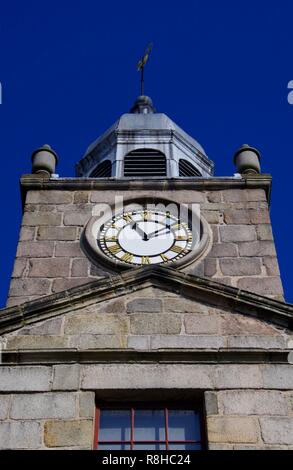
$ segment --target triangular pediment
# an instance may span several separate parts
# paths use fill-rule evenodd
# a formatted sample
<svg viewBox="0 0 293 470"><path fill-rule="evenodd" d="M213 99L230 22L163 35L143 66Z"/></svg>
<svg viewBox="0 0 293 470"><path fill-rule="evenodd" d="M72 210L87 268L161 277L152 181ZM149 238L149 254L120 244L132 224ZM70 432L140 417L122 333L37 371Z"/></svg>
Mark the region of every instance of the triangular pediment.
<svg viewBox="0 0 293 470"><path fill-rule="evenodd" d="M293 324L293 306L288 304L234 288L214 281L177 271L171 268L150 266L127 271L119 275L105 278L55 294L51 295L13 307L5 308L0 311L0 333L3 334L15 331L21 328L36 324L48 319L88 309L92 305L113 301L123 296L127 296L140 292L151 287L171 293L169 304L172 312L172 297L178 297L175 302L181 306L182 314L191 311L200 311L201 306L207 306L220 310L228 311L232 314L240 314L286 329L292 330ZM189 306L185 307L182 299L188 299Z"/></svg>

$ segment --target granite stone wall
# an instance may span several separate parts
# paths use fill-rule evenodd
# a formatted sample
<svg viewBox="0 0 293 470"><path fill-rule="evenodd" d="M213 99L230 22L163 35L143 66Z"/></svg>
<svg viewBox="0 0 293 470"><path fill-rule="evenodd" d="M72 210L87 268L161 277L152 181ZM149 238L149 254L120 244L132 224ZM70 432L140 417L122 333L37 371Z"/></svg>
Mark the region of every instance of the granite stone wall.
<svg viewBox="0 0 293 470"><path fill-rule="evenodd" d="M159 391L161 398L168 399L169 395L180 397L181 392L188 391L190 397L202 394L206 417L208 449L293 449L293 365L271 360L274 352L288 350L292 344L292 333L267 321L234 312L230 309L200 303L193 299L155 287L147 287L107 300L90 299L74 311L16 330L1 337L4 353L15 353L11 360L14 364L5 363L0 366L0 449L92 449L93 442L95 401L111 399L119 402L132 394L138 399ZM242 352L270 354L258 362L247 357L238 362L234 357L221 363L218 354L226 351ZM213 360L196 359L192 353L217 352ZM23 354L22 358L34 352L38 355L37 363L30 355L26 364L17 363L18 354ZM96 354L95 359L77 360L85 352L103 353L103 358ZM67 362L65 351L72 351L79 354L74 362ZM143 353L157 353L157 359L148 359ZM173 356L185 351L187 355L184 360ZM130 353L137 354L129 359Z"/></svg>
<svg viewBox="0 0 293 470"><path fill-rule="evenodd" d="M183 270L197 275L211 278L232 286L281 300L283 299L283 291L276 254L265 191L261 189L234 189L206 191L186 190L147 191L141 190L101 191L79 190L75 191L42 189L28 191L26 198L23 218L8 298L8 306L14 305L43 296L62 291L74 286L80 285L103 276L111 276L111 271L106 268L92 264L80 248L80 235L83 227L91 216L93 208L97 203L114 203L114 196L123 196L125 201L153 197L179 203L200 203L202 213L210 225L213 235L213 245L205 258L188 266Z"/></svg>

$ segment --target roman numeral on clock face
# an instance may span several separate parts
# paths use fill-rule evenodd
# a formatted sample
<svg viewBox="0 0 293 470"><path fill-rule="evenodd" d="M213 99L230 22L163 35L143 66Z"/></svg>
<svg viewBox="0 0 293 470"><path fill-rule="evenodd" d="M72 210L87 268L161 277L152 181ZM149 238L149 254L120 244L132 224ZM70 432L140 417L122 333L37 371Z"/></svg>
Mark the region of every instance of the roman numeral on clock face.
<svg viewBox="0 0 293 470"><path fill-rule="evenodd" d="M130 253L125 253L121 258L122 261L127 262L131 262L133 258L133 255Z"/></svg>
<svg viewBox="0 0 293 470"><path fill-rule="evenodd" d="M117 241L117 236L108 236L110 237L105 237L104 240L106 242L112 242Z"/></svg>
<svg viewBox="0 0 293 470"><path fill-rule="evenodd" d="M108 248L109 252L113 254L115 254L121 251L121 247L117 244L113 245L109 247Z"/></svg>
<svg viewBox="0 0 293 470"><path fill-rule="evenodd" d="M141 260L141 264L150 264L150 258L147 256L142 256Z"/></svg>
<svg viewBox="0 0 293 470"><path fill-rule="evenodd" d="M131 216L128 214L124 214L123 217L124 220L128 223L132 221L133 220Z"/></svg>
<svg viewBox="0 0 293 470"><path fill-rule="evenodd" d="M169 258L164 254L160 254L161 257L164 262L170 261L169 260Z"/></svg>
<svg viewBox="0 0 293 470"><path fill-rule="evenodd" d="M171 248L170 247L170 251L172 251L176 253L180 253L184 251L182 247L175 245Z"/></svg>

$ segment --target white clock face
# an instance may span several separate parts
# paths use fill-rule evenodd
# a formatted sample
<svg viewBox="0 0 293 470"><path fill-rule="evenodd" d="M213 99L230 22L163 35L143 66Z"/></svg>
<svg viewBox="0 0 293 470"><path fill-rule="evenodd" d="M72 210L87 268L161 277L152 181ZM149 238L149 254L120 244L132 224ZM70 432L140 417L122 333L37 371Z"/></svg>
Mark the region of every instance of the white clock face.
<svg viewBox="0 0 293 470"><path fill-rule="evenodd" d="M137 265L172 263L186 256L191 250L193 239L192 232L187 223L183 222L168 212L164 212L147 210L129 211L114 217L102 227L97 241L101 249L109 258L126 264Z"/></svg>

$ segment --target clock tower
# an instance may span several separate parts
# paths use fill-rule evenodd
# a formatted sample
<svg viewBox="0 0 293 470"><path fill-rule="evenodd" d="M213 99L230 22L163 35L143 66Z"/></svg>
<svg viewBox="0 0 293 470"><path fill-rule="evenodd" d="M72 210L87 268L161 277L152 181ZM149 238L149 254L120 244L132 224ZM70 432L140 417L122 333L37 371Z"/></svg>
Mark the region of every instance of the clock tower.
<svg viewBox="0 0 293 470"><path fill-rule="evenodd" d="M293 308L284 299L269 214L271 175L261 173L259 151L245 144L234 155L235 168L227 178L214 176L214 166L201 145L164 114L156 111L150 97L139 96L128 113L122 115L105 133L92 143L76 166L75 178L56 175L57 155L47 144L32 154L32 173L21 176L23 218L7 303L0 316L2 359L0 370L0 449L81 449L124 450L279 449L293 449L293 419L290 412L293 378L291 355Z"/></svg>

